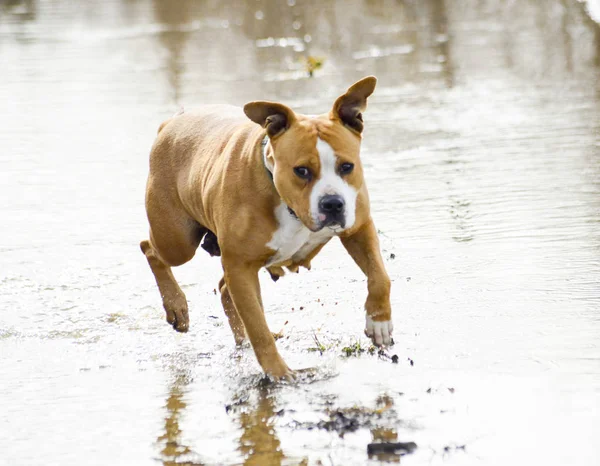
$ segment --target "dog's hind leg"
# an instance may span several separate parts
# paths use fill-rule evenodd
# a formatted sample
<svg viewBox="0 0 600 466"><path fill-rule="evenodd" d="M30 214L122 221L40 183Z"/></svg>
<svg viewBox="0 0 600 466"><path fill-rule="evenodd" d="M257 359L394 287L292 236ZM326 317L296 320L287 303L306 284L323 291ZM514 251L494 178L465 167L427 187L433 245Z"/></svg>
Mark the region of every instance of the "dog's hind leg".
<svg viewBox="0 0 600 466"><path fill-rule="evenodd" d="M167 322L171 324L176 331L185 332L189 329L188 305L185 295L174 278L171 267L182 265L193 258L201 240L208 230L192 218L174 196L173 191L169 189L170 180L159 180L151 174L148 181L146 196L146 208L150 229L150 235L149 240L142 241L140 245L153 273L161 295L166 315Z"/></svg>
<svg viewBox="0 0 600 466"><path fill-rule="evenodd" d="M237 346L240 346L244 341L246 336L244 323L243 323L232 300L225 282L224 276L219 283L219 288L221 295L221 300L224 311L228 319Z"/></svg>
<svg viewBox="0 0 600 466"><path fill-rule="evenodd" d="M155 277L162 299L164 308L166 312L166 319L168 323L172 325L175 330L179 332L187 332L189 328L189 321L188 306L185 294L181 289L175 279L171 269L158 255L149 240L145 240L140 243L141 249L147 259L151 269Z"/></svg>

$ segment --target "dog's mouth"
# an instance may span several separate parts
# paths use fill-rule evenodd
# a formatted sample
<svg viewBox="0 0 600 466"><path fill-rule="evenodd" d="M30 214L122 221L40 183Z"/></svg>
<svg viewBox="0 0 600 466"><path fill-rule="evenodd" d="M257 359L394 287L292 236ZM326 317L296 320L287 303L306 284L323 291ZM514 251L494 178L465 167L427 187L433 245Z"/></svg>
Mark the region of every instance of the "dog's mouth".
<svg viewBox="0 0 600 466"><path fill-rule="evenodd" d="M317 219L313 219L313 223L314 227L308 227L314 233L321 231L327 228L333 232L333 233L337 234L343 231L345 227L345 219L333 218L329 218L323 214L319 214Z"/></svg>

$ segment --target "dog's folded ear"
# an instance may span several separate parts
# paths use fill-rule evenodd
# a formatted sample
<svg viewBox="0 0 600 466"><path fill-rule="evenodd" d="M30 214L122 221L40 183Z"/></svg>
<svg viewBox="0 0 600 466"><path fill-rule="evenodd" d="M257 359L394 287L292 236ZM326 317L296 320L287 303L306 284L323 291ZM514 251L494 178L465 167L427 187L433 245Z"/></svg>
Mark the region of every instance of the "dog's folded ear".
<svg viewBox="0 0 600 466"><path fill-rule="evenodd" d="M374 76L369 76L358 81L349 88L344 95L340 96L335 102L330 115L331 119L339 119L348 128L360 134L363 130L363 126L362 112L367 108L367 99L373 92L376 86L377 80Z"/></svg>
<svg viewBox="0 0 600 466"><path fill-rule="evenodd" d="M295 121L295 116L293 110L282 104L273 102L261 101L256 101L245 104L244 109L246 115L251 120L265 128L269 137L272 138L279 135L289 128L291 124Z"/></svg>

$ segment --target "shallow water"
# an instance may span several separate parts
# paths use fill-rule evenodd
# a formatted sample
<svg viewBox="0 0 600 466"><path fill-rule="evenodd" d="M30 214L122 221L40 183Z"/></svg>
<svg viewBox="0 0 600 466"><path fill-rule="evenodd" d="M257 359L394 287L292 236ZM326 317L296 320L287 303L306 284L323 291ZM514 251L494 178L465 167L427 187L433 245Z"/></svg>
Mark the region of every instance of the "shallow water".
<svg viewBox="0 0 600 466"><path fill-rule="evenodd" d="M367 443L391 439L418 444L417 451L401 458L403 464L600 464L600 187L600 30L577 1L320 1L257 2L140 0L71 2L26 0L0 2L0 317L0 464L287 464L359 465L399 462L401 457L367 458ZM271 330L284 332L278 346L290 367L317 367L297 385L265 386L250 348L236 350L215 290L221 265L204 253L175 272L190 302L191 331L176 335L165 322L155 283L137 244L148 235L143 202L149 149L159 124L183 105L268 99L284 101L304 113L324 112L348 85L368 73L380 80L367 112L363 157L373 210L393 285L396 365L378 355L342 356L342 349L357 342L369 346L362 332L366 282L338 243L329 245L313 263L313 270L272 283L266 272L260 277ZM324 66L308 79L303 56L322 57ZM316 352L315 337L326 350Z"/></svg>

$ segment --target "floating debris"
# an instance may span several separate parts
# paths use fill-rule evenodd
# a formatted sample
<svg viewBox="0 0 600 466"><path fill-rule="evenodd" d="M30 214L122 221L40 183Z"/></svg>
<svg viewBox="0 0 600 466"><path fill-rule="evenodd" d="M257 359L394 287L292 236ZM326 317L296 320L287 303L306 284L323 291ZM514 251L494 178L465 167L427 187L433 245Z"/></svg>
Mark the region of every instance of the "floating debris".
<svg viewBox="0 0 600 466"><path fill-rule="evenodd" d="M464 443L463 445L459 445L445 446L444 448L444 452L447 453L452 452L450 451L455 451L459 450L466 451L466 446Z"/></svg>
<svg viewBox="0 0 600 466"><path fill-rule="evenodd" d="M397 364L399 359L399 358L396 354L392 355L389 355L386 351L386 350L382 348L383 349L379 349L378 354L379 358L382 359L390 360L392 363ZM393 346L393 342L392 340L392 344Z"/></svg>
<svg viewBox="0 0 600 466"><path fill-rule="evenodd" d="M350 346L343 347L341 351L346 357L357 356L366 351L362 346L360 342L356 340L356 342L349 345ZM374 353L369 353L372 354Z"/></svg>
<svg viewBox="0 0 600 466"><path fill-rule="evenodd" d="M308 56L303 58L305 68L309 76L312 77L314 72L319 69L323 66L325 59L322 57Z"/></svg>
<svg viewBox="0 0 600 466"><path fill-rule="evenodd" d="M327 347L320 342L316 334L317 333L313 333L313 339L314 341L316 346L308 348L308 351L314 352L318 351L321 355L327 350Z"/></svg>
<svg viewBox="0 0 600 466"><path fill-rule="evenodd" d="M368 444L367 449L368 456L383 454L393 454L400 455L409 454L413 452L417 447L416 443L412 442L383 442L379 443L372 443Z"/></svg>
<svg viewBox="0 0 600 466"><path fill-rule="evenodd" d="M315 422L295 422L295 427L311 430L316 429L322 429L327 431L336 432L341 437L350 432L354 432L362 428L371 428L378 427L377 425L384 416L394 415L393 412L390 414L391 405L387 405L382 408L374 409L359 407L346 408L326 411L324 418Z"/></svg>

